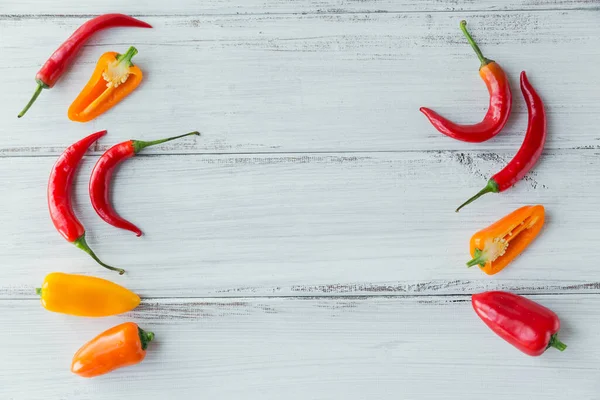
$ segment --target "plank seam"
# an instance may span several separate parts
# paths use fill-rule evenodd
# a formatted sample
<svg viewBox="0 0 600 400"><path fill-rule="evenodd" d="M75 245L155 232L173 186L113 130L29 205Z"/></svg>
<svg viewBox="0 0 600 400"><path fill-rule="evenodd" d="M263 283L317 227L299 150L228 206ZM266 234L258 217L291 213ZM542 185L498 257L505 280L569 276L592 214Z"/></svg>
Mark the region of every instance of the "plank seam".
<svg viewBox="0 0 600 400"><path fill-rule="evenodd" d="M179 296L171 297L167 296L147 297L142 297L142 303L150 301L170 300L201 301L247 300L252 301L264 299L268 300L278 299L285 300L351 300L388 299L400 299L404 300L409 299L444 298L460 298L464 297L467 302L472 293L442 293L444 294L408 295L397 294L375 295L335 295L287 296L283 295L269 296L236 296L216 297L212 296L204 297L191 297ZM600 291L596 292L518 292L519 295L530 297L543 296L596 296L600 295ZM5 301L39 301L39 297L5 298L0 298L0 302Z"/></svg>
<svg viewBox="0 0 600 400"><path fill-rule="evenodd" d="M187 156L267 156L304 155L327 155L354 154L358 155L363 154L419 154L458 154L462 153L469 154L514 154L514 150L485 149L469 150L440 150L434 149L420 150L346 150L334 151L330 150L292 151L273 152L275 151L255 152L181 152L147 153L141 153L135 156L140 157ZM552 149L543 152L542 155L548 156L559 155L563 155L567 152L572 152L578 154L585 152L599 153L600 146L575 146L577 147ZM4 151L0 149L0 159L5 158L55 158L61 153L51 154L10 154L13 150ZM94 152L85 155L88 157L98 157L103 154L103 151Z"/></svg>
<svg viewBox="0 0 600 400"><path fill-rule="evenodd" d="M552 12L577 11L596 11L600 10L600 4L599 6L581 7L549 8L528 8L496 10L477 9L473 10L409 10L399 11L377 10L349 11L350 10L326 10L290 12L242 13L209 13L199 14L195 13L187 14L129 14L137 18L176 18L199 17L219 17L252 16L291 16L322 15L345 15L368 14L462 14L469 13L473 14L482 13L506 13L535 12L543 13ZM46 19L55 18L69 19L92 18L99 14L0 14L0 20Z"/></svg>

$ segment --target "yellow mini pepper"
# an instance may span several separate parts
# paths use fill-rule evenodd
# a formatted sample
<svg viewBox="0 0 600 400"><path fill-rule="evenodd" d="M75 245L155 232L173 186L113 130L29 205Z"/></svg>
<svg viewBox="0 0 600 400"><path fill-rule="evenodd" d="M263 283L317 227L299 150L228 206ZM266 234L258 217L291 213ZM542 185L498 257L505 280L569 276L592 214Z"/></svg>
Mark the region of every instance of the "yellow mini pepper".
<svg viewBox="0 0 600 400"><path fill-rule="evenodd" d="M470 252L473 259L466 263L468 267L479 265L482 271L489 275L498 273L529 246L539 233L544 223L545 217L545 211L542 205L521 207L488 227L478 232L470 240Z"/></svg>
<svg viewBox="0 0 600 400"><path fill-rule="evenodd" d="M78 316L99 317L115 315L135 309L140 304L140 297L124 287L104 279L88 276L55 272L46 276L41 288L36 288L36 293L41 296L41 303L43 307L50 311Z"/></svg>
<svg viewBox="0 0 600 400"><path fill-rule="evenodd" d="M136 66L132 65L131 59L137 52L136 47L130 47L126 53L121 55L115 52L108 52L102 55L97 63L96 67L92 76L84 88L68 109L68 115L69 119L79 122L86 122L95 118L108 110L125 98L128 95L140 84L143 77L142 71Z"/></svg>

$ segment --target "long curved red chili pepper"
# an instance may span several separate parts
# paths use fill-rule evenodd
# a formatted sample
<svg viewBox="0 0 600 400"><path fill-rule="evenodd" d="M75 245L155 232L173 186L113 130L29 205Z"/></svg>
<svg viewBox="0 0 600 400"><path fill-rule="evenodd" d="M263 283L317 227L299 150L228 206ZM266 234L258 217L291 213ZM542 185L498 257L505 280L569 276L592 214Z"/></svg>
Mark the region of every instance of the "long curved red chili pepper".
<svg viewBox="0 0 600 400"><path fill-rule="evenodd" d="M86 242L85 237L85 229L75 215L71 203L71 190L74 174L80 162L88 148L98 139L107 133L106 129L90 135L68 147L59 158L53 167L50 176L48 186L48 202L51 219L59 233L67 240L90 255L96 261L105 268L124 274L125 270L112 267L103 263L90 248Z"/></svg>
<svg viewBox="0 0 600 400"><path fill-rule="evenodd" d="M461 205L456 209L457 213L462 208L487 193L493 192L494 193L502 192L511 187L525 176L534 166L541 156L546 139L547 131L546 116L542 100L528 80L525 72L523 71L520 76L520 86L527 105L528 113L528 125L525 137L522 145L517 153L504 169L494 175L482 190Z"/></svg>
<svg viewBox="0 0 600 400"><path fill-rule="evenodd" d="M433 110L423 107L419 109L429 120L436 129L443 134L458 140L469 142L483 142L493 137L500 132L505 125L509 117L512 103L512 96L510 87L507 76L503 70L495 61L485 58L478 46L472 38L466 28L466 21L462 20L460 24L461 29L481 62L479 73L487 87L490 97L488 110L483 120L477 124L467 125L457 124L441 116Z"/></svg>
<svg viewBox="0 0 600 400"><path fill-rule="evenodd" d="M20 118L25 114L39 96L43 89L47 89L52 88L62 75L78 53L82 46L97 32L105 29L117 27L130 27L151 28L152 26L147 23L129 16L115 13L116 14L107 14L96 17L86 22L82 25L55 51L38 72L36 76L37 87L31 99L18 116Z"/></svg>
<svg viewBox="0 0 600 400"><path fill-rule="evenodd" d="M89 193L93 207L101 218L112 226L134 232L139 237L142 233L140 229L133 224L119 216L113 208L109 200L111 179L115 168L122 162L135 155L144 148L163 143L190 135L201 135L195 131L189 133L169 138L152 141L129 140L115 145L107 150L100 158L97 162L91 174L89 185Z"/></svg>

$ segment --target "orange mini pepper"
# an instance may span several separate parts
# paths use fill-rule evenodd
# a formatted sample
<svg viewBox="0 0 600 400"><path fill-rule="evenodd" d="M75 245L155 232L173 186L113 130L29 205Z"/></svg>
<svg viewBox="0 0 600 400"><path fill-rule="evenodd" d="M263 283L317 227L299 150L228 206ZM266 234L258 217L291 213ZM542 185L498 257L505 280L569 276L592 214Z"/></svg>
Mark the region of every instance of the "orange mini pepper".
<svg viewBox="0 0 600 400"><path fill-rule="evenodd" d="M538 235L544 223L545 213L544 207L540 205L525 206L518 209L486 228L473 235L470 241L470 252L473 259L466 263L468 267L479 265L485 274L492 275L498 273L503 269L525 249Z"/></svg>
<svg viewBox="0 0 600 400"><path fill-rule="evenodd" d="M105 374L119 368L137 364L144 360L148 343L154 339L154 334L143 330L136 324L132 322L127 322L116 326L102 333L80 348L73 357L71 371L76 374L83 377L89 378Z"/></svg>
<svg viewBox="0 0 600 400"><path fill-rule="evenodd" d="M36 289L37 294L41 296L41 303L43 307L50 311L78 316L99 317L115 315L135 309L140 304L140 297L126 288L107 280L95 277L62 273L51 273L46 276L41 288Z"/></svg>
<svg viewBox="0 0 600 400"><path fill-rule="evenodd" d="M136 66L132 65L131 58L139 51L134 47L130 47L126 53L122 55L115 52L108 52L102 55L97 63L96 67L92 76L84 88L68 109L68 116L70 120L80 122L86 122L95 118L110 109L122 100L140 85L143 76L142 71Z"/></svg>

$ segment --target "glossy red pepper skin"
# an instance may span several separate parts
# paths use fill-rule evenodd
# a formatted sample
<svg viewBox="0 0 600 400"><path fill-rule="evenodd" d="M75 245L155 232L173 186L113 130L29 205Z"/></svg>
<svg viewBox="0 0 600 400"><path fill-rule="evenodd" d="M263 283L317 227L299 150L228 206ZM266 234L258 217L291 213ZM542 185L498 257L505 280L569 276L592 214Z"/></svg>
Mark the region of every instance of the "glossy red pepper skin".
<svg viewBox="0 0 600 400"><path fill-rule="evenodd" d="M113 13L114 14L106 14L93 18L82 25L55 51L37 73L35 78L38 85L32 99L18 116L19 118L23 116L37 98L43 89L48 89L53 87L77 55L85 43L97 32L107 29L117 27L130 27L151 28L152 26L147 23L126 15Z"/></svg>
<svg viewBox="0 0 600 400"><path fill-rule="evenodd" d="M488 140L495 136L502 130L509 118L512 104L512 96L507 76L501 67L496 63L492 61L480 68L480 74L486 85L489 93L489 108L483 120L479 123L467 125L465 124L457 124L443 117L431 109L423 107L420 110L429 120L436 129L443 134L452 138L466 142L480 143Z"/></svg>
<svg viewBox="0 0 600 400"><path fill-rule="evenodd" d="M51 219L58 232L69 242L74 244L87 253L101 265L109 269L117 271L123 275L124 270L115 268L107 265L100 261L93 251L90 249L85 240L85 229L74 213L72 206L71 199L72 182L76 171L88 148L97 140L101 137L106 134L106 129L90 135L68 147L61 155L56 162L51 171L48 184L48 203Z"/></svg>
<svg viewBox="0 0 600 400"><path fill-rule="evenodd" d="M118 144L111 147L102 155L95 165L90 178L89 187L89 193L92 204L98 215L106 222L115 227L131 231L139 237L143 234L138 227L118 215L112 206L110 200L110 193L111 181L115 168L124 161L132 157L144 148L190 135L199 135L199 132L191 132L186 134L164 139L153 141L149 141L129 140Z"/></svg>
<svg viewBox="0 0 600 400"><path fill-rule="evenodd" d="M482 63L478 72L485 83L489 93L489 105L488 110L484 118L481 122L474 124L457 124L443 117L431 109L424 107L419 109L429 120L438 131L445 135L458 140L477 143L487 141L499 133L505 125L510 115L512 103L512 95L507 75L501 67L495 61L485 58L482 54L479 48L466 29L466 21L461 21L461 28Z"/></svg>
<svg viewBox="0 0 600 400"><path fill-rule="evenodd" d="M525 71L521 72L520 81L521 88L528 110L528 126L524 141L520 149L506 167L492 177L497 184L500 192L509 188L519 181L530 171L540 158L544 147L547 135L547 125L545 111L543 102L528 80Z"/></svg>
<svg viewBox="0 0 600 400"><path fill-rule="evenodd" d="M524 140L518 152L508 164L499 172L492 176L485 187L479 192L457 208L457 212L462 208L487 193L496 193L505 191L522 179L535 165L541 156L546 141L547 133L547 128L546 115L543 101L530 83L524 71L520 74L520 87L526 103L528 111L528 125Z"/></svg>
<svg viewBox="0 0 600 400"><path fill-rule="evenodd" d="M133 139L118 144L107 150L99 159L94 168L90 179L89 190L91 202L98 215L106 222L116 227L134 232L138 237L142 235L141 230L136 226L118 215L110 203L110 184L115 169L119 164L135 155L133 143Z"/></svg>
<svg viewBox="0 0 600 400"><path fill-rule="evenodd" d="M538 356L542 354L550 347L554 347L561 351L565 350L567 346L558 340L557 335L560 328L560 320L554 312L543 306L522 296L500 291L490 291L472 295L472 306L477 314L492 331L522 352L531 356Z"/></svg>

